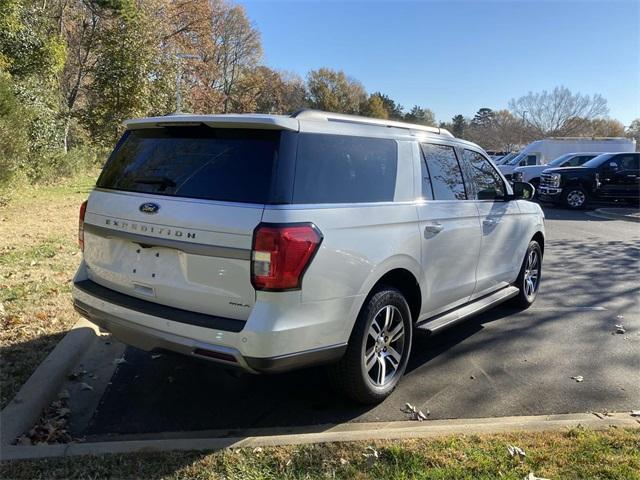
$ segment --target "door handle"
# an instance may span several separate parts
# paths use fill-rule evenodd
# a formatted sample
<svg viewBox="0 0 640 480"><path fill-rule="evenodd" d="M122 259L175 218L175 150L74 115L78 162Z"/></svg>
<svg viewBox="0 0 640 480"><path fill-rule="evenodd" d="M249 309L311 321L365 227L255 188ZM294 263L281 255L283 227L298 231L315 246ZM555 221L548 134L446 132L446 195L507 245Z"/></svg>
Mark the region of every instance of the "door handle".
<svg viewBox="0 0 640 480"><path fill-rule="evenodd" d="M498 221L500 220L492 219L488 218L488 219L483 220L483 224L491 226L492 225L496 225L501 222Z"/></svg>
<svg viewBox="0 0 640 480"><path fill-rule="evenodd" d="M435 222L433 223L429 223L425 226L424 230L424 234L425 238L429 238L434 236L441 232L444 228L444 224L443 226L440 222Z"/></svg>

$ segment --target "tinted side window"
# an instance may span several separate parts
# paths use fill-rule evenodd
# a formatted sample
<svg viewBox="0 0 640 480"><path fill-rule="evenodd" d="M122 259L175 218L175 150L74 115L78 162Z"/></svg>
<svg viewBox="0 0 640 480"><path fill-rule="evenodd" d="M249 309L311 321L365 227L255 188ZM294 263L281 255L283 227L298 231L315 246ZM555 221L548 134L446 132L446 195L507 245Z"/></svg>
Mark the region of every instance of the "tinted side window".
<svg viewBox="0 0 640 480"><path fill-rule="evenodd" d="M463 153L463 157L470 167L471 180L475 187L477 199L482 200L501 198L505 197L505 188L502 180L488 160L479 153L465 149Z"/></svg>
<svg viewBox="0 0 640 480"><path fill-rule="evenodd" d="M463 200L467 199L461 170L453 147L448 146L422 143L421 145L428 169L435 200Z"/></svg>
<svg viewBox="0 0 640 480"><path fill-rule="evenodd" d="M639 155L631 155L625 155L616 157L615 160L618 164L620 170L639 170Z"/></svg>
<svg viewBox="0 0 640 480"><path fill-rule="evenodd" d="M429 170L427 168L425 159L423 154L421 157L421 163L420 161L421 166L422 186L422 197L427 200L433 200L434 198Z"/></svg>
<svg viewBox="0 0 640 480"><path fill-rule="evenodd" d="M574 166L578 166L585 162L585 158L589 158L587 157L579 156L575 156L568 160L570 161L564 163L563 166L567 167Z"/></svg>
<svg viewBox="0 0 640 480"><path fill-rule="evenodd" d="M398 154L397 144L394 140L336 135L310 134L300 134L295 171L293 203L356 203L394 201Z"/></svg>
<svg viewBox="0 0 640 480"><path fill-rule="evenodd" d="M572 162L572 166L579 166L583 165L586 162L590 160L595 157L592 155L588 155L590 156L582 156L578 157L576 162L575 165L573 165L573 159Z"/></svg>

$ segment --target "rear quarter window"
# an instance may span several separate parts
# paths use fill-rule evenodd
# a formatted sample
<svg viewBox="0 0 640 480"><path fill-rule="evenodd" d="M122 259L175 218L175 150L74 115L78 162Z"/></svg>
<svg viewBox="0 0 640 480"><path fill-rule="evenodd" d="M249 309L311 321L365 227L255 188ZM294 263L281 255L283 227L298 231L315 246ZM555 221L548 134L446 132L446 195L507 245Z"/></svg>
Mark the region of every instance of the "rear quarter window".
<svg viewBox="0 0 640 480"><path fill-rule="evenodd" d="M293 203L298 204L333 203L358 203L394 201L398 154L397 141L388 139L320 134L300 134L299 138L294 180Z"/></svg>
<svg viewBox="0 0 640 480"><path fill-rule="evenodd" d="M267 130L219 129L191 126L142 129L126 132L108 161L96 185L101 188L171 196L223 201L262 204L268 202L274 167L278 159L280 132Z"/></svg>

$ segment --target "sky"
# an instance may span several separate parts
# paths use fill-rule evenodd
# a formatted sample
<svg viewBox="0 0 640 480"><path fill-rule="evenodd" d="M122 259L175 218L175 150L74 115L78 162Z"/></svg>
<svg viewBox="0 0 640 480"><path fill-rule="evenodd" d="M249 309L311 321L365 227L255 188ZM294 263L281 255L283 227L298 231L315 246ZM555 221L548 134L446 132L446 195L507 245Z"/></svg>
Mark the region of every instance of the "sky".
<svg viewBox="0 0 640 480"><path fill-rule="evenodd" d="M640 0L602 1L366 1L310 1L236 0L245 7L250 19L261 33L265 63L272 68L294 72L304 77L309 70L325 67L341 70L363 83L368 92L382 91L407 108L417 105L433 109L438 121L449 121L456 113L471 117L481 106L496 109L507 108L510 99L564 85L574 92L603 95L608 101L611 117L622 121L625 126L640 115Z"/></svg>

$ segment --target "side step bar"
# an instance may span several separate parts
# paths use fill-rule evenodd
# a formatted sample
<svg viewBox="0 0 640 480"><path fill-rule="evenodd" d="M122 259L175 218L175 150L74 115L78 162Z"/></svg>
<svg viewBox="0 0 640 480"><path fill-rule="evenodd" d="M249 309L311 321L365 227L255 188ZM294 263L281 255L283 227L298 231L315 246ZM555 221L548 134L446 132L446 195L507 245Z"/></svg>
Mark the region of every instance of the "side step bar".
<svg viewBox="0 0 640 480"><path fill-rule="evenodd" d="M474 301L463 306L436 316L417 325L417 329L428 332L430 334L435 334L472 316L480 313L519 294L519 289L513 286L509 286Z"/></svg>

